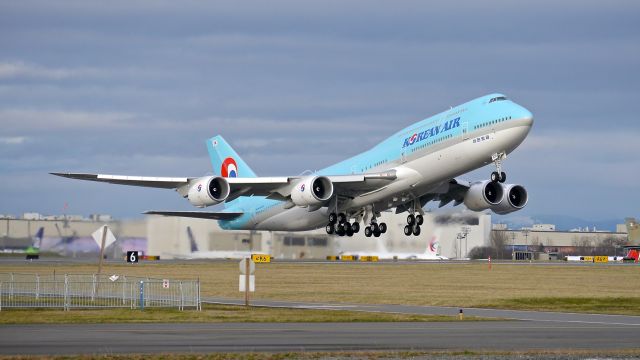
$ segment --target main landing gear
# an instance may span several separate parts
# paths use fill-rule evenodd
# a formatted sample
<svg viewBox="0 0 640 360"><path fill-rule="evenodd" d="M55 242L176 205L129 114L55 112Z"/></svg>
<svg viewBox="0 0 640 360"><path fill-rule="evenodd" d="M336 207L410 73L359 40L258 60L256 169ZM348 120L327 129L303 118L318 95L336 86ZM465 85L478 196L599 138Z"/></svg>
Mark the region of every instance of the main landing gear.
<svg viewBox="0 0 640 360"><path fill-rule="evenodd" d="M416 215L410 213L407 217L407 224L404 228L404 233L407 237L412 235L416 236L420 235L421 231L420 225L422 225L424 221L424 217L420 214Z"/></svg>
<svg viewBox="0 0 640 360"><path fill-rule="evenodd" d="M377 219L373 218L370 225L365 228L365 236L370 238L373 234L374 237L378 237L382 234L386 233L387 229L387 227L386 223L382 222L379 224L377 223Z"/></svg>
<svg viewBox="0 0 640 360"><path fill-rule="evenodd" d="M359 220L357 220L352 223L349 222L346 213L337 213L333 212L329 214L329 223L327 224L325 229L328 235L335 234L339 236L346 236L350 237L359 232L360 228ZM380 223L379 225L374 217L369 226L365 227L364 232L366 237L370 237L372 236L378 237L387 231L387 227L386 223Z"/></svg>
<svg viewBox="0 0 640 360"><path fill-rule="evenodd" d="M495 183L497 182L504 183L506 180L506 174L502 169L502 162L505 158L506 160L506 155L505 151L500 153L496 153L492 155L492 160L494 163L496 167L496 171L492 172L490 177L491 181Z"/></svg>
<svg viewBox="0 0 640 360"><path fill-rule="evenodd" d="M350 237L359 232L360 228L360 225L357 221L352 223L349 222L345 213L337 213L332 212L329 216L329 222L326 226L326 230L327 234L335 234L339 236L345 236L345 235Z"/></svg>

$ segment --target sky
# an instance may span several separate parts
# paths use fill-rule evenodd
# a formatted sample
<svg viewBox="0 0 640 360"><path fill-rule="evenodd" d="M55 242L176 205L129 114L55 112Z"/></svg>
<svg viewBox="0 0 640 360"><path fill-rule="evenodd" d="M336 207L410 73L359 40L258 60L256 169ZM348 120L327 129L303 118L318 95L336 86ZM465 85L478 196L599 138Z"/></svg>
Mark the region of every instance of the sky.
<svg viewBox="0 0 640 360"><path fill-rule="evenodd" d="M627 216L640 216L640 126L636 106L640 101L640 2L634 1L248 1L244 2L166 1L26 1L0 1L0 214L19 214L26 212L83 214L104 213L126 218L140 217L144 210L190 210L190 205L172 191L83 182L55 177L48 172L88 172L156 176L202 176L212 173L204 140L221 133L258 175L297 175L306 170L317 170L366 150L405 126L464 102L497 91L532 111L536 122L528 138L504 163L510 180L525 185L531 197L525 209L510 216L524 220L538 214L559 214L591 219L622 219ZM493 168L487 166L466 176L471 180L488 178Z"/></svg>

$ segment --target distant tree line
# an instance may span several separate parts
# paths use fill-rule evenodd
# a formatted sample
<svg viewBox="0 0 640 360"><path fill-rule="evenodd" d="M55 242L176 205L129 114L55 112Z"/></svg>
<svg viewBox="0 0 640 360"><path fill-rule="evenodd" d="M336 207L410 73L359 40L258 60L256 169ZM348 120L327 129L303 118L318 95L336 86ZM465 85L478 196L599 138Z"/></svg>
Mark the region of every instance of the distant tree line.
<svg viewBox="0 0 640 360"><path fill-rule="evenodd" d="M604 239L598 243L592 238L586 237L573 239L571 247L546 247L541 243L533 243L528 246L529 251L542 252L556 252L563 256L575 255L578 256L591 256L600 255L604 256L625 255L620 252L621 247L626 244L626 240L611 236ZM492 259L512 259L512 247L505 231L491 231L490 242L490 246L484 246L474 247L468 254L469 258L474 259L487 259L490 255Z"/></svg>

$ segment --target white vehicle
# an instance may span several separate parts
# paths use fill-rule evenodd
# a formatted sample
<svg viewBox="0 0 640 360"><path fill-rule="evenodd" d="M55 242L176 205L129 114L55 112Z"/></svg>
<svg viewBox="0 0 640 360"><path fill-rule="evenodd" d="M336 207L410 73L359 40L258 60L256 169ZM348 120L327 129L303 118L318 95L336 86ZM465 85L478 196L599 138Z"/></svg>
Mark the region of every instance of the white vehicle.
<svg viewBox="0 0 640 360"><path fill-rule="evenodd" d="M73 173L51 173L62 177L127 185L174 189L193 205L200 208L220 204L224 204L224 211L207 212L193 211L149 211L145 214L217 219L222 229L289 231L301 231L325 227L328 234L351 236L363 227L365 235L378 237L388 229L386 223L377 221L381 211L394 208L396 213L407 212L407 224L404 228L405 236L420 235L423 219L423 208L429 201L438 201L441 207L451 202L455 205L465 204L470 210L481 211L489 209L498 214L505 214L522 209L528 201L527 191L521 185L505 183L506 174L502 169L502 163L508 154L518 147L527 136L533 123L532 113L499 93L478 98L418 122L397 132L371 149L334 165L311 174L277 177L258 177L220 135L209 139L207 145L214 170L219 175L199 177L150 177ZM492 163L497 169L491 173L490 179L471 182L461 179L461 175ZM327 136L340 129L326 129ZM366 135L367 129L364 125L361 135Z"/></svg>

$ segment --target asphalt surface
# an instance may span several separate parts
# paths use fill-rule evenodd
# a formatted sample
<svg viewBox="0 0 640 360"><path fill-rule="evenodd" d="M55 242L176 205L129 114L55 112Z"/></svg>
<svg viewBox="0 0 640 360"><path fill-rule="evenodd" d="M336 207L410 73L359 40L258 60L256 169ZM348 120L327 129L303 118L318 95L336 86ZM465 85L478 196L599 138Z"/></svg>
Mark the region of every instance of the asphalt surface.
<svg viewBox="0 0 640 360"><path fill-rule="evenodd" d="M462 309L464 316L474 316L488 318L563 323L618 325L635 326L640 327L640 316L570 313L509 310L495 309L466 308L428 306L394 305L343 304L327 303L316 303L260 300L252 300L250 304L254 306L310 309L337 310L390 313L426 315L434 315L457 316ZM202 298L203 303L217 304L244 305L244 300L220 298Z"/></svg>
<svg viewBox="0 0 640 360"><path fill-rule="evenodd" d="M366 350L500 350L507 351L580 349L593 350L637 349L640 336L640 327L596 324L562 324L546 322L516 321L488 321L484 322L400 323L238 323L194 324L121 324L13 325L0 327L0 354L97 354L178 352L187 353L253 351L333 351Z"/></svg>

